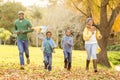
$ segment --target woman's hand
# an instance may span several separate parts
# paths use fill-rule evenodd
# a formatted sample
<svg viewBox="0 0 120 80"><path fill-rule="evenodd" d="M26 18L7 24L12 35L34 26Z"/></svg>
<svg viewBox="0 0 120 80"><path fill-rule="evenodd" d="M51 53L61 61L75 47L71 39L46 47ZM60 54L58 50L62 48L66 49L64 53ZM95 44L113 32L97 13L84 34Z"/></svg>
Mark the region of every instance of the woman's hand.
<svg viewBox="0 0 120 80"><path fill-rule="evenodd" d="M96 30L96 27L95 26L91 26L90 30L92 33L93 35Z"/></svg>

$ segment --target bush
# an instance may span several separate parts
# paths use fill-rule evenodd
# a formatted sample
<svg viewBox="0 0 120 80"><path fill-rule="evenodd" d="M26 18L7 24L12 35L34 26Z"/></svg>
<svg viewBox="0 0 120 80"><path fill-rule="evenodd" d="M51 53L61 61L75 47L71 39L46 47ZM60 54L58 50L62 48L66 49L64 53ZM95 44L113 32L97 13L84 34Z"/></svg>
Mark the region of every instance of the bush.
<svg viewBox="0 0 120 80"><path fill-rule="evenodd" d="M120 51L120 44L116 45L109 45L107 48L108 51Z"/></svg>
<svg viewBox="0 0 120 80"><path fill-rule="evenodd" d="M118 52L110 52L108 56L110 63L111 61L113 65L119 65L120 63L120 59L119 55L120 57L120 52L116 51Z"/></svg>

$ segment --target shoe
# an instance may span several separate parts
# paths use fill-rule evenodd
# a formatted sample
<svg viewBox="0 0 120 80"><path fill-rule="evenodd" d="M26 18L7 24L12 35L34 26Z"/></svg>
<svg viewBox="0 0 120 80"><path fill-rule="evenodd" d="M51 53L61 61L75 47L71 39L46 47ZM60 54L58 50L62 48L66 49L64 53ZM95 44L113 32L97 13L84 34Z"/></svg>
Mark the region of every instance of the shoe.
<svg viewBox="0 0 120 80"><path fill-rule="evenodd" d="M49 64L48 69L49 72L50 70L51 72L52 68Z"/></svg>
<svg viewBox="0 0 120 80"><path fill-rule="evenodd" d="M30 64L30 60L31 59L27 58L27 64Z"/></svg>
<svg viewBox="0 0 120 80"><path fill-rule="evenodd" d="M93 61L94 72L96 73L97 71L98 73L97 68L97 60L95 58Z"/></svg>
<svg viewBox="0 0 120 80"><path fill-rule="evenodd" d="M44 69L47 69L48 67L48 62L47 61L43 61L44 65Z"/></svg>
<svg viewBox="0 0 120 80"><path fill-rule="evenodd" d="M64 64L64 68L67 68L67 59L65 59Z"/></svg>
<svg viewBox="0 0 120 80"><path fill-rule="evenodd" d="M24 66L23 65L19 68L22 70L24 70Z"/></svg>
<svg viewBox="0 0 120 80"><path fill-rule="evenodd" d="M86 70L88 71L89 70L89 66L90 60L86 60Z"/></svg>
<svg viewBox="0 0 120 80"><path fill-rule="evenodd" d="M69 63L68 66L67 70L70 71L71 69L71 63Z"/></svg>
<svg viewBox="0 0 120 80"><path fill-rule="evenodd" d="M99 71L95 70L94 70L95 73Z"/></svg>

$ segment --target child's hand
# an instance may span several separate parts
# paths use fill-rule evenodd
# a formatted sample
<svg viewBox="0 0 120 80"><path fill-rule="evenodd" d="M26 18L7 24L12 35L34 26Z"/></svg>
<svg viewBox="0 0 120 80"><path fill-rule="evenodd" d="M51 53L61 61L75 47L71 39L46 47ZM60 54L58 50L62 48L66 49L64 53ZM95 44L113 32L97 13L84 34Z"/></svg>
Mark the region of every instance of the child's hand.
<svg viewBox="0 0 120 80"><path fill-rule="evenodd" d="M53 48L53 53L55 53L55 50Z"/></svg>
<svg viewBox="0 0 120 80"><path fill-rule="evenodd" d="M69 41L66 41L66 44L69 44Z"/></svg>

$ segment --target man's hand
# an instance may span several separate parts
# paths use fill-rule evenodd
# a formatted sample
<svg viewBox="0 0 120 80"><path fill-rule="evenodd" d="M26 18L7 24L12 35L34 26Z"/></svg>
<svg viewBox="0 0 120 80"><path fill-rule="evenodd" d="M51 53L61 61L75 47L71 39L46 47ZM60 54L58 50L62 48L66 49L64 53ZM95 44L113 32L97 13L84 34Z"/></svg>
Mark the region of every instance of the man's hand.
<svg viewBox="0 0 120 80"><path fill-rule="evenodd" d="M17 35L21 33L18 32L15 32Z"/></svg>
<svg viewBox="0 0 120 80"><path fill-rule="evenodd" d="M21 30L20 33L22 34L26 31L23 30Z"/></svg>
<svg viewBox="0 0 120 80"><path fill-rule="evenodd" d="M28 30L34 30L34 28L28 28Z"/></svg>
<svg viewBox="0 0 120 80"><path fill-rule="evenodd" d="M21 33L17 31L13 32L18 35L19 34Z"/></svg>

